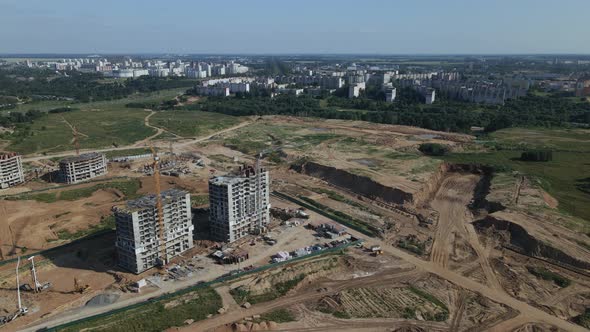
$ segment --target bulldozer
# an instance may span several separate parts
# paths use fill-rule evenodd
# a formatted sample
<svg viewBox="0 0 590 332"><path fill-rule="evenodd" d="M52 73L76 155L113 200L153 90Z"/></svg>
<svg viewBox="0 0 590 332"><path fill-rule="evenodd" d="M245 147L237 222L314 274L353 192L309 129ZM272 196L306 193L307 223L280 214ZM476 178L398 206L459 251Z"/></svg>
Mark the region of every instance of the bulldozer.
<svg viewBox="0 0 590 332"><path fill-rule="evenodd" d="M72 292L72 293L76 293L83 294L89 292L91 288L88 284L84 285L81 284L79 280L75 277L74 278L74 289Z"/></svg>

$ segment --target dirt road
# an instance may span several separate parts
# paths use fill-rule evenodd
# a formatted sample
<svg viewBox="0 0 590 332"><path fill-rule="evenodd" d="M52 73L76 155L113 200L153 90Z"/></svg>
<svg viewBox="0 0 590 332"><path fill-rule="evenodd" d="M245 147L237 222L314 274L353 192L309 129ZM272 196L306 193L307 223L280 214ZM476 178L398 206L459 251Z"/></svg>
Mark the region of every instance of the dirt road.
<svg viewBox="0 0 590 332"><path fill-rule="evenodd" d="M475 229L471 223L473 220L473 216L469 210L468 205L472 198L475 187L480 178L478 175L472 174L452 173L445 178L434 199L431 204L433 208L439 212L439 220L436 230L435 239L432 248L430 261L446 268L448 268L449 256L453 249L455 239L459 236L466 239L467 242L477 254L479 263L484 273L487 282L489 286L499 291L503 290L489 262L488 255L489 254L481 244Z"/></svg>
<svg viewBox="0 0 590 332"><path fill-rule="evenodd" d="M480 294L492 300L517 310L522 316L526 317L526 322L540 322L547 323L567 331L586 331L584 328L551 315L524 302L518 300L505 293L481 284L476 281L463 276L447 269L434 262L425 261L383 241L372 239L367 241L367 245L380 245L385 252L398 257L416 266L417 270L400 273L396 275L389 273L381 273L365 278L360 278L344 281L333 281L322 283L316 287L326 287L329 291L319 293L315 289L304 291L292 296L287 296L274 301L258 304L248 309L243 309L223 315L219 315L203 321L198 322L180 330L185 331L202 331L231 323L256 314L261 314L265 312L279 308L284 308L301 302L320 298L328 294L337 292L343 289L358 286L365 287L398 281L408 278L414 278L421 271L432 273L460 287ZM355 236L363 237L353 230L349 231Z"/></svg>

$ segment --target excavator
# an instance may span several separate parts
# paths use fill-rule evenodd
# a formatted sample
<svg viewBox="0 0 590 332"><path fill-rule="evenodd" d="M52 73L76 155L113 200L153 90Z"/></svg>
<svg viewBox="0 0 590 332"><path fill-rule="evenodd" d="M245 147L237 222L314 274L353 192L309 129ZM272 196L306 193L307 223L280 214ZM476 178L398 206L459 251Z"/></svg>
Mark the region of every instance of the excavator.
<svg viewBox="0 0 590 332"><path fill-rule="evenodd" d="M83 294L88 292L92 289L91 288L88 284L84 285L80 283L80 279L79 281L75 276L74 279L74 288L72 292L72 293L76 293Z"/></svg>

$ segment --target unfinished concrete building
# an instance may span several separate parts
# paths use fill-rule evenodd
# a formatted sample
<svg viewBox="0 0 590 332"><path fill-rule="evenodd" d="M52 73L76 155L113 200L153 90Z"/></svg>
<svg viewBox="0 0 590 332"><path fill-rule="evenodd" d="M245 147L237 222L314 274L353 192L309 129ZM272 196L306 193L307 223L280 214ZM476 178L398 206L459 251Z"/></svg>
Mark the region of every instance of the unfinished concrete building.
<svg viewBox="0 0 590 332"><path fill-rule="evenodd" d="M248 234L262 231L270 221L269 184L269 172L257 166L258 171L251 167L241 167L237 173L224 176L213 177L209 181L210 212L209 220L211 236L217 241L233 242Z"/></svg>
<svg viewBox="0 0 590 332"><path fill-rule="evenodd" d="M96 153L86 153L78 156L68 157L59 161L59 175L61 181L69 184L76 183L94 178L103 175L107 173L107 160L104 154Z"/></svg>
<svg viewBox="0 0 590 332"><path fill-rule="evenodd" d="M116 245L118 256L118 262L121 267L138 274L157 265L162 262L163 250L165 246L166 261L193 247L193 233L194 227L192 223L190 196L189 192L174 189L161 192L164 231L162 240L160 240L160 225L158 220L157 201L156 195L150 195L134 200L129 201L123 206L113 208L116 222Z"/></svg>
<svg viewBox="0 0 590 332"><path fill-rule="evenodd" d="M17 185L24 182L24 176L22 166L21 156L15 153L7 153L3 154L0 154L0 189L3 189Z"/></svg>

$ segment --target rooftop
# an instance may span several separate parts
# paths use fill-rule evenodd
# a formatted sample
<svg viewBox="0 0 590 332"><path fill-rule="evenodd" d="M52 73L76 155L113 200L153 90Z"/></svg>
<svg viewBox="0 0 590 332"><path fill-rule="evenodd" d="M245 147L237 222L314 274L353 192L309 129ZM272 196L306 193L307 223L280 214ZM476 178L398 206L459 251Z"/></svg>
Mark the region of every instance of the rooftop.
<svg viewBox="0 0 590 332"><path fill-rule="evenodd" d="M91 153L87 153L76 156L71 156L60 160L60 163L67 163L85 161L90 160L104 156L104 154L96 153L97 152L93 152Z"/></svg>
<svg viewBox="0 0 590 332"><path fill-rule="evenodd" d="M114 208L120 212L125 212L130 213L147 209L152 209L156 207L157 201L155 194L150 194L134 200L130 200L123 206L119 206ZM178 199L183 198L189 193L183 190L175 189L169 189L161 192L160 196L162 197L162 204L165 205L170 202Z"/></svg>
<svg viewBox="0 0 590 332"><path fill-rule="evenodd" d="M12 158L18 156L18 154L14 152L0 152L0 160L7 160Z"/></svg>

